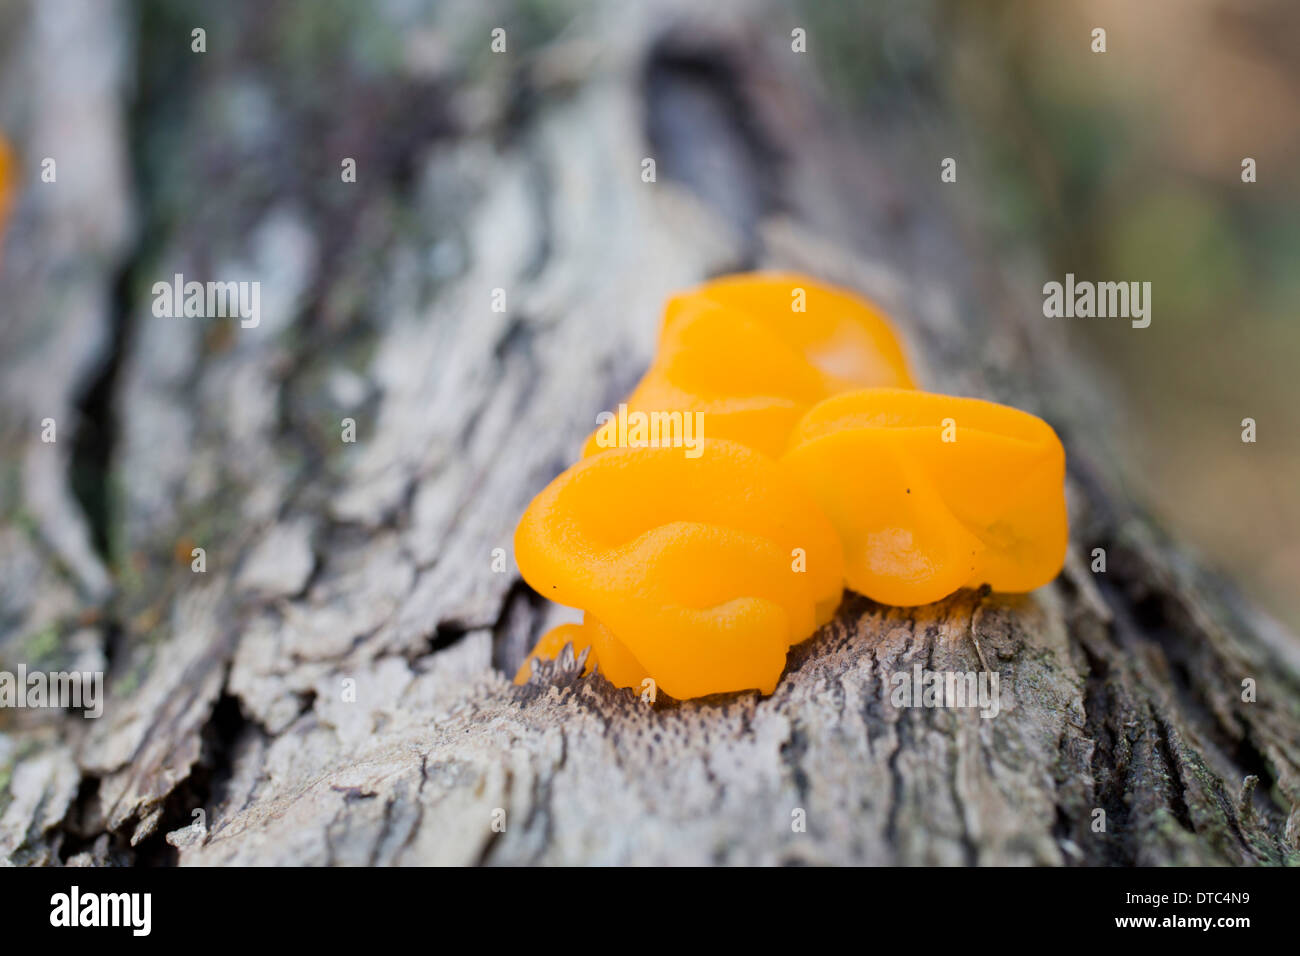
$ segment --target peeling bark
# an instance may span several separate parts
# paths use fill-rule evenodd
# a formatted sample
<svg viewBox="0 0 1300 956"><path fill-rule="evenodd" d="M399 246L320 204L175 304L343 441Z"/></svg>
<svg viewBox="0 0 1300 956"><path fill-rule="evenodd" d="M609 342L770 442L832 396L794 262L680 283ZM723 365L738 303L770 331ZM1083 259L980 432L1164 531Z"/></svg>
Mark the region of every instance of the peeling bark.
<svg viewBox="0 0 1300 956"><path fill-rule="evenodd" d="M883 149L834 130L798 73L723 16L712 28L675 29L659 3L590 17L590 42L563 38L508 61L470 66L420 56L366 79L337 68L327 29L296 61L258 38L279 28L240 8L214 33L203 69L158 37L189 34L185 4L145 2L136 8L85 2L74 19L18 4L9 13L29 53L2 61L6 89L38 90L43 113L86 109L65 155L118 156L140 141L134 192L114 162L88 164L80 194L26 194L5 246L0 577L0 667L108 669L111 689L102 720L0 711L0 858L19 864L801 863L1118 864L1295 862L1300 844L1300 645L1195 566L1116 490L1100 432L1109 413L1020 282L907 182L891 177ZM1061 578L1028 597L966 592L922 609L890 609L849 594L837 619L794 652L776 693L648 703L582 670L568 653L520 689L508 681L533 640L559 613L491 564L529 498L572 459L597 410L617 402L647 364L664 296L711 274L751 266L799 267L860 289L896 315L928 387L1011 402L1044 414L1067 442L1073 544ZM262 281L262 325L154 317L149 287L174 275ZM980 652L1001 678L1002 712L893 707L890 676L913 669L980 670ZM131 94L125 56L101 37L133 34L151 56ZM42 119L4 98L0 120L24 143ZM435 22L447 38L488 35L482 22ZM106 462L97 495L76 475L80 463ZM339 157L358 157L358 184L339 183ZM59 443L39 442L40 418L60 420ZM640 181L643 157L657 157L659 182ZM1107 549L1107 573L1088 570L1093 547ZM412 24L369 22L354 28L405 32ZM357 443L340 441L343 418L355 419ZM507 290L508 311L490 310L494 288ZM206 549L206 572L191 571L192 548ZM1258 682L1257 701L1242 701L1244 678Z"/></svg>

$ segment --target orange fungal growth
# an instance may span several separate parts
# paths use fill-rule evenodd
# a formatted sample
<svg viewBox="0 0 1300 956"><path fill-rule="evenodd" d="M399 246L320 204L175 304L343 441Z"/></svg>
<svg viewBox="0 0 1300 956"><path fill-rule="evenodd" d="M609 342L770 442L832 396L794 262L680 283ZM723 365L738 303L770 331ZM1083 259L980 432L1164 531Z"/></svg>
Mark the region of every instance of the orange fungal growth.
<svg viewBox="0 0 1300 956"><path fill-rule="evenodd" d="M833 618L845 585L882 603L909 606L937 601L966 586L1023 593L1047 583L1061 570L1067 543L1063 447L1050 426L1032 415L994 403L915 391L899 341L882 313L851 294L796 274L764 273L722 278L672 298L666 309L656 360L618 412L602 414L580 460L549 484L526 509L515 532L515 557L524 579L541 595L584 612L582 622L562 625L543 635L514 678L527 684L536 659L554 659L568 646L618 687L642 689L647 678L677 699L751 689L774 691L790 648Z"/></svg>
<svg viewBox="0 0 1300 956"><path fill-rule="evenodd" d="M550 632L538 645L537 656L553 656L567 643L589 647L602 672L618 686L637 686L646 675L673 697L683 698L755 688L770 694L781 675L788 649L831 618L841 595L843 573L839 541L830 523L796 481L771 459L737 443L709 439L696 459L675 448L619 448L579 461L542 491L523 514L515 535L515 556L525 580L543 596L586 611L585 623Z"/></svg>
<svg viewBox="0 0 1300 956"><path fill-rule="evenodd" d="M626 402L629 413L658 414L681 411L702 413L710 436L738 441L774 457L779 456L791 429L813 404L841 391L870 386L913 387L901 346L886 318L874 306L846 291L794 273L759 273L721 278L674 297L667 305L656 360ZM631 441L618 441L612 430L599 429L586 441L584 456Z"/></svg>
<svg viewBox="0 0 1300 956"><path fill-rule="evenodd" d="M1068 533L1064 493L1065 450L1051 427L1031 414L990 402L897 389L871 389L839 394L815 406L795 428L782 463L793 471L824 510L843 542L847 586L882 603L907 606L938 601L960 588L988 584L998 591L1025 592L1052 581L1063 565Z"/></svg>

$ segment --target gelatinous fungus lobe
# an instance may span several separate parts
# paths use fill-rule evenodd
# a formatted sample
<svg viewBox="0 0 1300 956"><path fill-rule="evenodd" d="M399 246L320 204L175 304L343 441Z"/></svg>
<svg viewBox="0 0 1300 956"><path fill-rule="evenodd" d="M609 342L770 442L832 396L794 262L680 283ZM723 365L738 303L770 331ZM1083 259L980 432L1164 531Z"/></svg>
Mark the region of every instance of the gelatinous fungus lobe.
<svg viewBox="0 0 1300 956"><path fill-rule="evenodd" d="M813 404L841 391L868 386L913 387L901 345L884 315L869 303L848 292L793 273L760 273L724 277L673 297L667 305L654 362L625 403L631 412L702 411L709 436L737 441L775 457L781 455L790 430ZM596 454L609 444L599 430L588 439L583 454Z"/></svg>
<svg viewBox="0 0 1300 956"><path fill-rule="evenodd" d="M539 650L559 650L567 639L590 647L603 672L618 686L633 686L649 674L665 692L679 698L755 688L770 694L780 677L790 645L805 639L832 616L841 596L843 574L840 546L832 526L796 481L772 460L739 443L709 439L699 458L688 458L675 448L616 448L585 459L556 478L528 507L515 534L515 556L524 578L540 594L586 612L580 632L545 636Z"/></svg>
<svg viewBox="0 0 1300 956"><path fill-rule="evenodd" d="M906 606L938 601L959 589L987 584L1000 591L1025 592L1050 582L1063 566L1068 534L1064 490L1065 451L1052 428L1032 414L990 402L900 389L868 389L836 395L813 408L795 428L782 463L794 472L834 525L843 545L847 587L883 603Z"/></svg>

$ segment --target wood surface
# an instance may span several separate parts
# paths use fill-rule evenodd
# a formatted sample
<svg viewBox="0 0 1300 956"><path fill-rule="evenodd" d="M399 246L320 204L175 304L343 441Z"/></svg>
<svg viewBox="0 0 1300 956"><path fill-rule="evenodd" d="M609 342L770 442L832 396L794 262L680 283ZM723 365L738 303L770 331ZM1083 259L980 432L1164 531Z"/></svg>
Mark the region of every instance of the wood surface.
<svg viewBox="0 0 1300 956"><path fill-rule="evenodd" d="M1128 416L1040 307L1041 265L1002 258L975 226L940 203L937 161L899 174L900 143L837 117L795 57L721 9L706 24L668 3L599 6L549 43L498 58L486 51L491 22L455 4L420 26L385 25L410 41L392 67L367 70L339 56L338 28L298 31L295 46L249 6L213 25L202 59L189 52L186 5L85 3L8 3L0 59L0 120L35 151L59 156L59 186L26 195L10 227L0 271L0 667L106 669L110 688L103 718L0 712L0 858L14 864L1245 864L1295 862L1300 845L1300 645L1167 541L1118 483L1107 435ZM795 651L776 693L647 703L562 658L519 689L509 679L538 633L561 615L492 562L530 498L575 457L581 439L647 367L664 297L713 274L760 267L798 268L861 290L894 315L926 388L1011 402L1047 417L1068 445L1072 545L1061 578L1027 597L964 591L934 606L896 610L849 594L837 620ZM261 281L262 323L155 317L149 287L176 274ZM893 707L890 675L914 669L979 671L981 651L1000 678L1001 712ZM358 183L340 182L341 157L357 158ZM40 442L43 418L58 421L58 442ZM656 159L657 182L642 182L643 158ZM206 549L206 572L190 570L194 547ZM343 418L356 421L356 443L341 441ZM1097 547L1108 554L1105 574L1089 569Z"/></svg>

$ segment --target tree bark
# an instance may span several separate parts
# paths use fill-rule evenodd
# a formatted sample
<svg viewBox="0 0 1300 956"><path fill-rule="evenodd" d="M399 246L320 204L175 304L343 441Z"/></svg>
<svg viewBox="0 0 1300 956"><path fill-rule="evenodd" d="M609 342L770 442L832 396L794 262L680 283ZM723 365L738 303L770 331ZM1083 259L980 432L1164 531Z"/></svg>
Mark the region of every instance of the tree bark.
<svg viewBox="0 0 1300 956"><path fill-rule="evenodd" d="M110 688L103 718L0 711L0 858L19 864L795 863L1028 864L1296 863L1300 843L1300 644L1187 559L1118 488L1105 441L1115 413L1038 307L1034 263L1000 264L970 224L934 201L937 168L897 175L901 143L840 128L794 55L723 10L710 24L674 20L668 3L592 8L579 29L539 44L509 23L510 53L489 53L490 21L442 12L422 21L311 22L313 5L291 6L293 25L250 4L208 24L208 53L191 53L188 31L202 21L183 4L13 4L5 14L22 40L3 49L0 119L28 161L59 157L58 188L29 187L9 231L1 267L4 474L0 556L0 669L107 669ZM900 610L848 594L838 619L793 652L777 692L648 704L563 658L520 689L509 677L556 612L493 560L531 497L572 460L597 411L614 405L647 366L664 297L716 273L759 267L799 268L859 289L895 315L926 388L1003 400L1046 416L1067 443L1072 542L1062 576L1030 596L962 592L934 606ZM262 282L261 324L154 316L151 284L173 277ZM890 676L903 671L981 671L980 654L1000 676L1001 713L892 706ZM404 43L380 69L343 58L358 30ZM342 158L357 159L357 183L341 182ZM39 438L45 417L60 426L55 444ZM1106 549L1106 572L1091 571L1094 548Z"/></svg>

